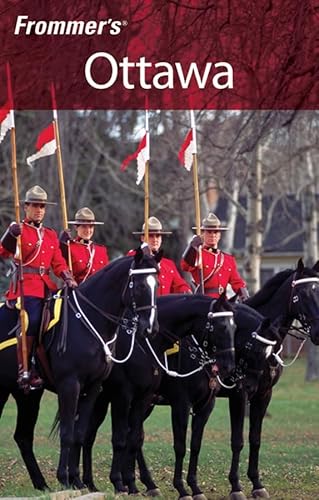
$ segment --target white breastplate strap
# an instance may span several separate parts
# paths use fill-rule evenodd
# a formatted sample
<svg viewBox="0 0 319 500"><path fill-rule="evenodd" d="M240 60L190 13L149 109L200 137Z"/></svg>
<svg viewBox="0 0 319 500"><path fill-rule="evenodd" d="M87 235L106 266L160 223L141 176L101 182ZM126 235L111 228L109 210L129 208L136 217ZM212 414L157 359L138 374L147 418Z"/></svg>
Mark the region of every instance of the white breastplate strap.
<svg viewBox="0 0 319 500"><path fill-rule="evenodd" d="M154 268L144 268L142 269L130 269L129 272L129 276L143 274L152 274L152 273L156 274L157 272L158 271Z"/></svg>
<svg viewBox="0 0 319 500"><path fill-rule="evenodd" d="M300 284L309 283L319 283L319 278L315 277L310 277L308 278L303 278L292 281L292 282L291 286L294 287Z"/></svg>
<svg viewBox="0 0 319 500"><path fill-rule="evenodd" d="M80 306L76 295L75 290L72 290L72 294L74 299L74 301L82 317L101 343L103 347L106 356L110 358L112 357L112 354L108 346L108 344L112 342L113 340L107 342L106 343L102 337L89 320L85 314Z"/></svg>
<svg viewBox="0 0 319 500"><path fill-rule="evenodd" d="M233 317L234 315L234 313L230 311L226 311L222 312L222 311L220 312L209 312L208 314L208 318L226 317Z"/></svg>

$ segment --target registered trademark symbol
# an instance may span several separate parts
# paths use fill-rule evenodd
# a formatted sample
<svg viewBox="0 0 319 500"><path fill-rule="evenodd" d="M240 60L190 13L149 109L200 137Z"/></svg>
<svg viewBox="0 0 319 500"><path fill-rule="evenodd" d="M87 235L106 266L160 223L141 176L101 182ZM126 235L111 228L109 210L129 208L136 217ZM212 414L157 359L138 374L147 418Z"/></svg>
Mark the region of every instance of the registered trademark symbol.
<svg viewBox="0 0 319 500"><path fill-rule="evenodd" d="M128 21L127 20L123 20L122 22L122 26L127 26L128 25Z"/></svg>

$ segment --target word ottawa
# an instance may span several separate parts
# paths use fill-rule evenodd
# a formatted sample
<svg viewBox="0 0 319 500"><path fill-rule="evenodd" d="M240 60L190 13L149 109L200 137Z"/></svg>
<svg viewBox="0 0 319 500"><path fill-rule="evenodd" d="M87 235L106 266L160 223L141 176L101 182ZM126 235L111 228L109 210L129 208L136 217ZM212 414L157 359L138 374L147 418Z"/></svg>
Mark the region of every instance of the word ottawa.
<svg viewBox="0 0 319 500"><path fill-rule="evenodd" d="M218 62L214 64L210 62L206 63L204 68L200 71L196 62L190 62L185 69L179 61L172 64L164 61L154 63L147 61L145 57L140 57L138 62L130 61L128 57L124 57L121 62L118 62L113 55L107 52L96 52L89 57L85 65L85 76L86 80L91 87L98 90L104 90L109 88L118 83L118 79L121 78L124 89L134 89L138 86L143 89L150 89L155 88L161 90L174 88L176 81L178 81L182 89L186 89L195 84L202 90L209 84L218 89L233 89L233 68L228 62ZM95 78L94 64L98 64L99 81ZM104 75L102 82L101 73ZM138 85L135 84L138 77ZM103 68L101 71L101 64Z"/></svg>

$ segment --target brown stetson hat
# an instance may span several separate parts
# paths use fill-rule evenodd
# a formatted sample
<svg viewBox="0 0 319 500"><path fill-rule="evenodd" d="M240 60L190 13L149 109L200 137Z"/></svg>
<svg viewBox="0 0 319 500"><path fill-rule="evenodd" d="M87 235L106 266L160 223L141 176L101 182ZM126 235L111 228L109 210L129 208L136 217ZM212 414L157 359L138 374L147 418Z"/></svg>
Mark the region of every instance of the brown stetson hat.
<svg viewBox="0 0 319 500"><path fill-rule="evenodd" d="M25 198L26 199L20 202L23 203L38 203L50 205L54 205L58 204L55 202L51 202L47 201L47 194L45 190L38 185L36 185L32 187L26 192Z"/></svg>
<svg viewBox="0 0 319 500"><path fill-rule="evenodd" d="M169 231L163 231L161 222L156 217L152 216L148 218L148 228L149 234L155 234L168 235L173 233ZM131 234L144 235L145 229L145 222L142 227L142 231L136 231Z"/></svg>
<svg viewBox="0 0 319 500"><path fill-rule="evenodd" d="M229 229L229 228L221 225L221 221L220 220L214 213L210 212L207 217L202 220L202 224L200 228L200 230L206 230L225 231ZM192 229L196 229L196 225L195 227L192 227Z"/></svg>
<svg viewBox="0 0 319 500"><path fill-rule="evenodd" d="M68 221L68 224L81 225L101 225L105 223L103 222L99 222L95 221L95 216L93 211L87 207L83 207L76 212L75 216L75 220L72 221Z"/></svg>

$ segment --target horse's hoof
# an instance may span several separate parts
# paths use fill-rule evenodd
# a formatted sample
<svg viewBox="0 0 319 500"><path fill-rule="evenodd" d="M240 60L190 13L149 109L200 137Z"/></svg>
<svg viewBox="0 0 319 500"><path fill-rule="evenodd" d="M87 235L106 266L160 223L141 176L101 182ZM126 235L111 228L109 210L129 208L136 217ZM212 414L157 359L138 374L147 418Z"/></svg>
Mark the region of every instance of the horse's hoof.
<svg viewBox="0 0 319 500"><path fill-rule="evenodd" d="M232 500L247 500L247 498L243 492L244 491L237 491L235 492L231 492L229 496L229 499Z"/></svg>
<svg viewBox="0 0 319 500"><path fill-rule="evenodd" d="M99 492L98 488L96 487L94 483L88 482L84 482L85 486L89 491L89 492L93 493L94 492Z"/></svg>
<svg viewBox="0 0 319 500"><path fill-rule="evenodd" d="M265 488L262 488L254 490L253 489L252 494L253 498L270 498L270 496L266 489Z"/></svg>
<svg viewBox="0 0 319 500"><path fill-rule="evenodd" d="M161 496L161 493L159 488L153 488L155 489L148 490L145 492L145 496L155 497L157 496Z"/></svg>
<svg viewBox="0 0 319 500"><path fill-rule="evenodd" d="M179 497L179 500L193 500L193 497L189 495L186 495L182 497Z"/></svg>
<svg viewBox="0 0 319 500"><path fill-rule="evenodd" d="M207 500L207 497L202 493L198 494L192 496L193 500Z"/></svg>

